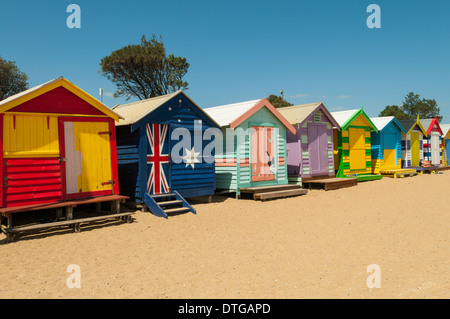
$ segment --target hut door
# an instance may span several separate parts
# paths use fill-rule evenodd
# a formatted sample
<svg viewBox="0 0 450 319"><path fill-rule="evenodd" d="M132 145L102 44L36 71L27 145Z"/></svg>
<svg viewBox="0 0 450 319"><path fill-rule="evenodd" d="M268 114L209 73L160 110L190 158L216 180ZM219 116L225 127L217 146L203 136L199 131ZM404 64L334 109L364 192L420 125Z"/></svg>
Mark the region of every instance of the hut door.
<svg viewBox="0 0 450 319"><path fill-rule="evenodd" d="M432 164L435 165L439 165L440 163L440 138L438 134L432 134L431 137L431 156Z"/></svg>
<svg viewBox="0 0 450 319"><path fill-rule="evenodd" d="M271 127L261 127L253 126L251 129L251 167L251 182L262 181L268 181L275 180L275 140L274 129Z"/></svg>
<svg viewBox="0 0 450 319"><path fill-rule="evenodd" d="M63 136L64 142L61 153L60 159L63 164L65 175L65 199L71 199L82 198L106 195L112 194L113 183L112 178L111 153L109 123L105 121L100 122L80 121L63 121Z"/></svg>
<svg viewBox="0 0 450 319"><path fill-rule="evenodd" d="M420 156L419 134L418 132L417 132L411 132L411 165L412 167L419 166Z"/></svg>
<svg viewBox="0 0 450 319"><path fill-rule="evenodd" d="M322 124L308 124L308 147L310 163L311 171L311 175L328 174L328 149L327 126Z"/></svg>
<svg viewBox="0 0 450 319"><path fill-rule="evenodd" d="M366 169L365 150L365 130L357 128L349 128L349 136L350 158L350 170L355 170Z"/></svg>
<svg viewBox="0 0 450 319"><path fill-rule="evenodd" d="M146 126L147 142L147 193L152 195L165 194L170 192L170 183L169 173L170 169L169 156L169 140L168 136L169 125L165 124L147 124Z"/></svg>

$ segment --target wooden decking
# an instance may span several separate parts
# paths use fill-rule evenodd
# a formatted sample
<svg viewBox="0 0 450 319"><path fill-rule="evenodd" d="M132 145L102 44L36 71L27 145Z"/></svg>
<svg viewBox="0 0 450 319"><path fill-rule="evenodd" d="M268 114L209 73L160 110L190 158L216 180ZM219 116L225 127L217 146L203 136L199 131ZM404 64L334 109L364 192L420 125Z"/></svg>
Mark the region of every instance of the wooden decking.
<svg viewBox="0 0 450 319"><path fill-rule="evenodd" d="M317 188L327 190L325 191L355 186L358 182L358 178L324 178L326 179L309 180L302 182L303 186L310 189Z"/></svg>
<svg viewBox="0 0 450 319"><path fill-rule="evenodd" d="M385 170L380 170L380 174L384 176L396 178L401 177L409 176L413 176L417 175L417 170L415 169L387 169Z"/></svg>
<svg viewBox="0 0 450 319"><path fill-rule="evenodd" d="M49 209L53 209L62 208L70 206L73 207L77 207L78 205L99 203L103 202L114 201L119 201L123 202L130 197L119 195L106 195L108 196L103 196L85 199L73 200L63 201L55 203L28 206L24 206L7 208L0 208L0 214L10 214L22 212L36 211L40 210Z"/></svg>
<svg viewBox="0 0 450 319"><path fill-rule="evenodd" d="M440 167L439 166L435 166L425 167L418 166L416 167L409 167L406 169L412 169L416 170L418 174L422 175L424 173L431 173L431 172L439 170Z"/></svg>
<svg viewBox="0 0 450 319"><path fill-rule="evenodd" d="M4 208L0 209L0 213L7 218L7 228L0 225L1 231L5 233L7 237L6 242L12 242L17 235L46 229L59 228L66 226L72 226L75 232L81 232L80 224L87 224L102 220L115 219L123 220L129 223L132 219L133 212L120 213L120 203L125 201L129 197L118 195L111 195L92 198L76 200L64 201L50 204ZM47 210L56 211L56 216L55 221L30 224L27 225L13 226L13 215L22 212L30 212L42 210L43 211ZM96 216L74 219L73 217L74 207L87 204L96 204ZM101 213L101 202L111 202L111 212ZM66 212L65 219L62 215L64 208Z"/></svg>
<svg viewBox="0 0 450 319"><path fill-rule="evenodd" d="M252 194L254 200L259 200L263 201L267 200L283 198L303 195L307 194L307 190L303 189L298 185L286 184L288 185L281 185L265 186L253 187L241 188L240 191L242 193Z"/></svg>

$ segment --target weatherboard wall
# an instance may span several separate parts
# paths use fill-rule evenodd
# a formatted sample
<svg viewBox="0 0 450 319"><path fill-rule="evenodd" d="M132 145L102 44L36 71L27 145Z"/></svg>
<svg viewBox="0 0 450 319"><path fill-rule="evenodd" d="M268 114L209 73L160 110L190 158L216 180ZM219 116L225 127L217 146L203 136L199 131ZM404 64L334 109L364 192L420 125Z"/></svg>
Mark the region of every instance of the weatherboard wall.
<svg viewBox="0 0 450 319"><path fill-rule="evenodd" d="M142 202L147 190L149 168L147 162L147 155L151 152L146 131L146 125L157 124L169 126L167 137L168 147L167 151L170 155L170 161L167 176L170 190L177 190L184 198L212 195L216 187L214 153L214 147L209 154L202 152L206 147L214 144L214 137L209 138L210 132L213 126L207 123L205 116L185 95L179 94L163 104L150 114L145 116L136 123L117 127L119 172L123 182L120 192L137 202ZM177 146L177 143L182 143L189 150L194 147L195 152L200 152L198 157L199 163L187 167L182 158L184 154L184 147L177 147L180 151L176 154L172 152L172 148ZM188 130L191 138L190 142L172 134L175 129ZM195 129L201 129L201 133L195 135Z"/></svg>
<svg viewBox="0 0 450 319"><path fill-rule="evenodd" d="M401 169L401 131L394 121L392 121L384 127L379 133L371 132L371 146L372 168L372 174L380 174L380 170L387 169Z"/></svg>
<svg viewBox="0 0 450 319"><path fill-rule="evenodd" d="M284 184L288 183L286 152L286 128L266 107L262 107L234 129L230 129L229 126L222 127L223 141L223 147L217 148L216 159L216 184L218 190L226 190L236 192L239 196L240 192L240 188L247 187L271 185ZM276 128L276 138L275 147L277 154L275 158L275 180L271 181L260 181L256 182L251 180L251 141L250 134L252 126L263 126ZM226 144L226 140L233 141L234 146L227 149Z"/></svg>

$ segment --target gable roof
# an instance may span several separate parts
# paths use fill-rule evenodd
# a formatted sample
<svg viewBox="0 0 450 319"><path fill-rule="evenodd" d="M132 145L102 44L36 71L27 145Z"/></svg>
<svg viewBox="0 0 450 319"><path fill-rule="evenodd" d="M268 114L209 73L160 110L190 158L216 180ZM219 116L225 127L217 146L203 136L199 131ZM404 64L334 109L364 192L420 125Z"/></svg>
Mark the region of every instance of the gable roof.
<svg viewBox="0 0 450 319"><path fill-rule="evenodd" d="M366 120L373 130L377 132L378 134L378 129L366 114L363 110L362 107L361 109L357 109L349 110L345 111L331 112L331 114L336 120L338 122L342 129L347 129L354 120L361 115Z"/></svg>
<svg viewBox="0 0 450 319"><path fill-rule="evenodd" d="M307 118L312 114L316 113L317 111L321 110L333 125L340 131L340 126L331 114L325 107L322 102L315 102L317 103L312 103L300 105L284 107L278 109L283 116L292 124L297 124L302 125Z"/></svg>
<svg viewBox="0 0 450 319"><path fill-rule="evenodd" d="M443 133L437 119L437 117L436 117L432 119L419 119L420 122L427 131L427 135L429 135L431 132L435 124L440 134L443 135Z"/></svg>
<svg viewBox="0 0 450 319"><path fill-rule="evenodd" d="M113 106L113 110L122 116L124 118L116 126L132 125L140 121L147 116L173 98L181 94L185 96L191 103L197 107L200 112L201 112L209 119L219 128L219 124L212 118L201 108L187 96L188 95L181 90L176 91L176 92L131 103L120 105Z"/></svg>
<svg viewBox="0 0 450 319"><path fill-rule="evenodd" d="M213 107L206 108L205 111L207 113L214 119L218 122L221 127L226 126L230 126L231 128L235 128L262 108L265 107L290 131L295 134L296 130L289 122L266 98L258 100L254 100L243 102Z"/></svg>
<svg viewBox="0 0 450 319"><path fill-rule="evenodd" d="M416 120L398 120L398 121L404 128L406 132L406 135L410 134L413 129L416 125L418 126L425 136L425 137L428 136L427 132L422 125L419 120L419 115Z"/></svg>
<svg viewBox="0 0 450 319"><path fill-rule="evenodd" d="M384 117L372 117L370 118L373 123L374 123L378 130L379 131L383 130L386 126L392 122L402 131L406 134L406 130L405 129L398 121L394 116L388 116Z"/></svg>
<svg viewBox="0 0 450 319"><path fill-rule="evenodd" d="M120 116L98 100L75 85L63 77L60 77L26 90L1 101L0 102L0 113L3 113L17 106L33 99L59 87L63 87L91 105L104 114L112 118L116 121L120 120ZM44 109L42 113L46 113Z"/></svg>
<svg viewBox="0 0 450 319"><path fill-rule="evenodd" d="M442 137L446 138L450 138L450 124L440 124L441 129L443 133L442 136Z"/></svg>

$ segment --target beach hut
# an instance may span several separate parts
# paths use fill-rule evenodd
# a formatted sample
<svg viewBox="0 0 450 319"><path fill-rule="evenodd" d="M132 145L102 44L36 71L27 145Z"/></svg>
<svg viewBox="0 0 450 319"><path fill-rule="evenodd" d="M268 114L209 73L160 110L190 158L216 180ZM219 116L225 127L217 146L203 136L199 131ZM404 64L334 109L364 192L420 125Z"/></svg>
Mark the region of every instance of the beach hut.
<svg viewBox="0 0 450 319"><path fill-rule="evenodd" d="M333 146L333 127L340 131L340 127L322 102L280 108L278 109L283 116L296 128L296 134L287 130L287 161L289 182L292 183L311 187L314 185L328 190L342 187L350 182L353 186L358 181L346 178L342 179L335 178Z"/></svg>
<svg viewBox="0 0 450 319"><path fill-rule="evenodd" d="M340 126L341 130L334 129L333 135L334 141L335 166L336 176L341 177L353 176L357 177L358 181L362 181L379 179L383 176L372 174L371 143L371 130L378 134L378 130L363 110L363 108L353 110L334 112L331 113Z"/></svg>
<svg viewBox="0 0 450 319"><path fill-rule="evenodd" d="M241 193L253 193L255 199L260 199L291 194L304 194L298 185L288 185L288 179L286 149L286 130L296 135L296 130L267 99L261 99L208 108L204 110L221 126L223 142L216 141L216 183L217 189L223 192L234 192L239 199ZM264 196L256 195L263 190L267 191Z"/></svg>
<svg viewBox="0 0 450 319"><path fill-rule="evenodd" d="M47 208L57 208L66 207L68 219L72 219L72 208L84 201L74 204L74 200L90 199L94 198L98 201L106 201L119 200L125 198L119 196L119 185L117 165L115 131L115 122L121 117L99 101L64 78L60 77L10 97L0 102L0 175L2 179L0 186L0 212L9 219L11 228L12 213Z"/></svg>
<svg viewBox="0 0 450 319"><path fill-rule="evenodd" d="M450 124L440 124L441 129L443 133L442 137L442 144L443 160L443 164L444 166L448 166L448 157L450 153Z"/></svg>
<svg viewBox="0 0 450 319"><path fill-rule="evenodd" d="M427 132L419 121L419 117L415 120L399 120L399 122L407 133L401 132L401 168L409 168L413 167L416 168L420 166L420 161L424 159L423 154L423 141L427 136Z"/></svg>
<svg viewBox="0 0 450 319"><path fill-rule="evenodd" d="M443 133L438 122L437 117L431 119L419 119L421 124L425 129L427 133L427 137L424 140L424 159L431 162L432 165L437 166L442 165L442 138Z"/></svg>
<svg viewBox="0 0 450 319"><path fill-rule="evenodd" d="M416 170L412 169L401 169L401 136L407 132L394 116L388 116L386 117L374 117L370 118L378 130L378 134L374 131L371 132L371 146L372 168L372 173L391 176L395 177L409 175L415 175Z"/></svg>
<svg viewBox="0 0 450 319"><path fill-rule="evenodd" d="M127 104L114 106L113 110L123 117L117 125L117 139L119 174L121 182L121 193L129 196L131 201L138 203L144 203L154 215L167 218L169 213L196 212L185 199L193 197L206 196L213 196L215 188L215 177L214 148L210 144L214 144L207 135L211 136L211 128L219 130L218 124L181 90L173 93Z"/></svg>

